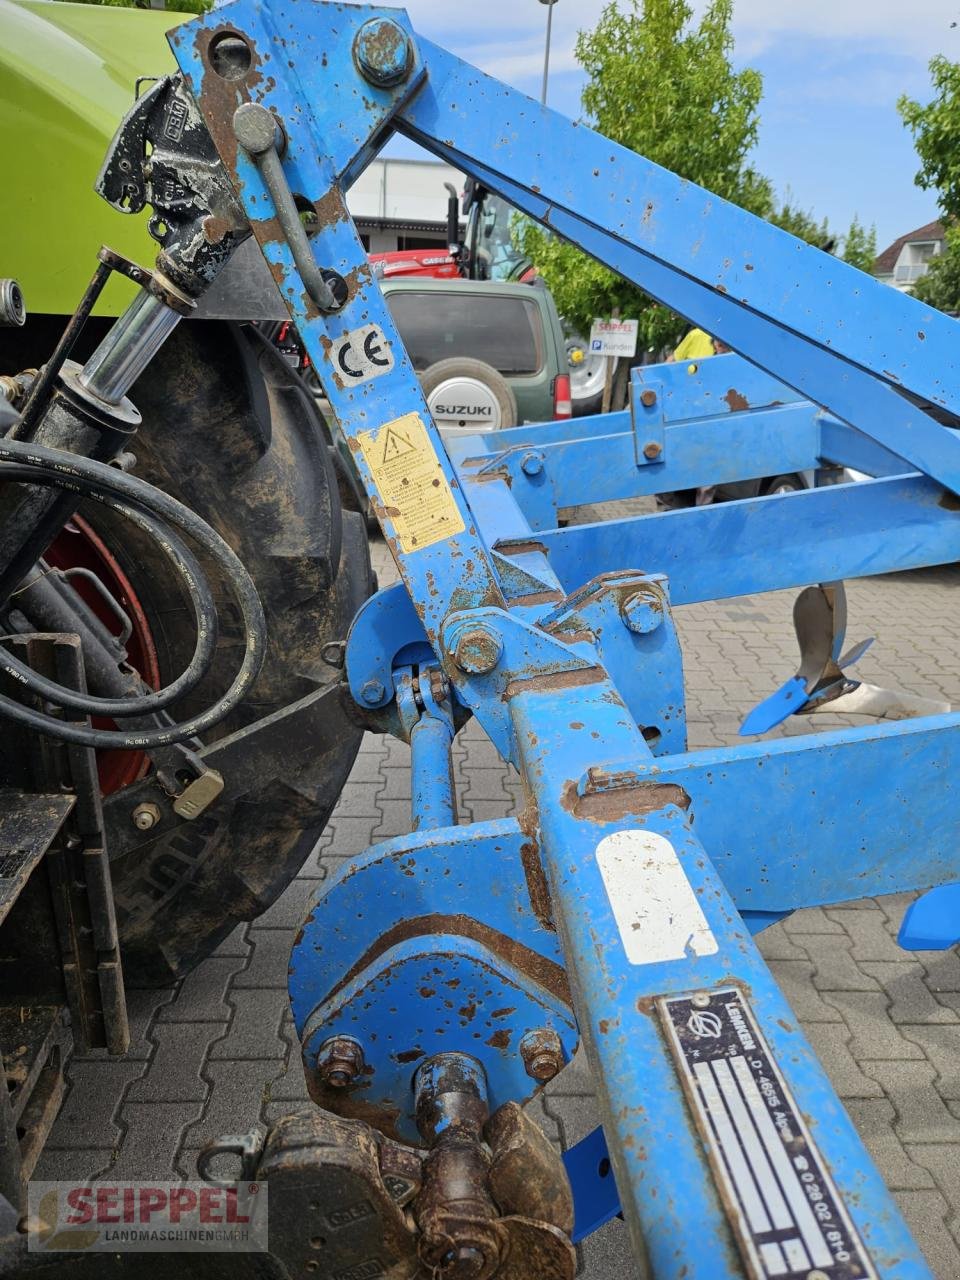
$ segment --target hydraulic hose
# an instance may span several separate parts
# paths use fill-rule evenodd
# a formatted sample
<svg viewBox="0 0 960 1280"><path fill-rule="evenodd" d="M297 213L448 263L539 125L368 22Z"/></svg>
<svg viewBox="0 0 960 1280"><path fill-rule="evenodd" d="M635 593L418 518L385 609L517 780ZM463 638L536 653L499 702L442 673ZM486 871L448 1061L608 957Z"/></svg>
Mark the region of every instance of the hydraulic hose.
<svg viewBox="0 0 960 1280"><path fill-rule="evenodd" d="M208 554L230 583L240 610L245 636L245 654L232 684L210 708L186 722L133 733L120 730L95 730L32 709L11 698L0 696L0 714L46 735L85 746L142 750L194 738L224 719L251 690L265 659L267 633L263 609L253 581L232 549L202 518L175 499L141 479L100 462L35 444L2 438L0 442L0 478L68 490L115 510L154 538L186 584L198 623L197 647L188 668L169 688L129 700L82 696L44 679L6 652L0 659L0 668L44 700L90 715L123 716L157 712L194 687L209 665L216 642L216 617L209 588L194 557L166 525L174 526Z"/></svg>

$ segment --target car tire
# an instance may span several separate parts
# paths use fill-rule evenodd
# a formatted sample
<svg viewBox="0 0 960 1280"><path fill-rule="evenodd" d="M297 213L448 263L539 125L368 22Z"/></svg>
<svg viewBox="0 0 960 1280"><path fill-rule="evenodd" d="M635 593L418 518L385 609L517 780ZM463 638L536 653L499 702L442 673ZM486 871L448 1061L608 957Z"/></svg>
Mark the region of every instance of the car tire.
<svg viewBox="0 0 960 1280"><path fill-rule="evenodd" d="M767 496L780 493L803 491L808 488L802 477L796 473L775 476L764 483L761 489L762 496Z"/></svg>
<svg viewBox="0 0 960 1280"><path fill-rule="evenodd" d="M420 376L420 383L435 422L443 430L468 433L504 429L518 425L518 410L515 396L504 376L487 363L469 357L452 357L433 363ZM476 410L459 415L453 412L443 413L441 409Z"/></svg>

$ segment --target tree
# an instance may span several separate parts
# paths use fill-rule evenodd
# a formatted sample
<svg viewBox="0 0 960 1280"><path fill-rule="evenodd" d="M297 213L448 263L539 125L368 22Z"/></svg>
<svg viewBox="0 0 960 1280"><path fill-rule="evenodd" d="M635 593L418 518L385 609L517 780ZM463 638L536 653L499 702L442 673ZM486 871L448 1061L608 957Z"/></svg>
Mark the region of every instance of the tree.
<svg viewBox="0 0 960 1280"><path fill-rule="evenodd" d="M858 217L855 215L846 234L842 239L842 250L840 255L844 261L871 275L877 255L876 226L871 226L868 231L859 221Z"/></svg>
<svg viewBox="0 0 960 1280"><path fill-rule="evenodd" d="M604 135L814 245L830 252L836 244L825 219L819 221L796 205L789 190L779 205L771 184L749 161L757 139L762 80L757 70L732 68L731 0L711 0L698 24L692 26L693 8L684 0L630 0L627 12L609 2L594 30L579 35L575 54L589 77L581 99L587 121ZM523 249L535 263L554 294L562 314L574 327L586 332L595 316L609 315L614 309L640 321L641 345L655 350L676 344L687 322L584 254L533 224L522 222L519 233ZM846 239L864 265L869 235L856 222Z"/></svg>
<svg viewBox="0 0 960 1280"><path fill-rule="evenodd" d="M731 0L711 0L699 22L692 26L693 10L686 0L630 0L627 12L609 2L593 31L579 33L575 54L589 77L581 101L590 124L615 141L760 216L773 214L775 202L771 184L748 162L756 141L762 78L756 70L732 68ZM679 340L686 323L599 263L529 222L521 228L522 247L539 268L567 321L585 331L595 317L609 315L614 308L640 321L641 344L658 349Z"/></svg>
<svg viewBox="0 0 960 1280"><path fill-rule="evenodd" d="M947 227L945 251L931 261L928 272L917 283L913 293L921 300L944 311L960 311L960 226L956 225L960 217L960 64L938 55L929 63L934 95L925 106L903 95L898 103L898 110L911 133L922 165L914 180L923 190L936 190L939 208Z"/></svg>

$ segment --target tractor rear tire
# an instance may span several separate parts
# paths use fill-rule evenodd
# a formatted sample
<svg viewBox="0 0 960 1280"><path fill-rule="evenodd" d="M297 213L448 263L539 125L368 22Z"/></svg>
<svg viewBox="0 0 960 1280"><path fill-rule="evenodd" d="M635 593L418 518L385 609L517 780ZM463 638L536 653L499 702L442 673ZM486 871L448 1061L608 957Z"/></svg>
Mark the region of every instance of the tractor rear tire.
<svg viewBox="0 0 960 1280"><path fill-rule="evenodd" d="M364 524L357 513L342 512L324 425L303 382L253 327L203 321L180 325L130 394L144 421L132 444L138 474L186 503L212 525L237 552L258 586L268 620L269 642L265 667L249 697L204 739L205 745L279 711L338 677L319 657L326 642L345 639L353 614L375 587ZM333 698L335 746L304 773L285 775L282 742L264 733L256 783L240 798L216 801L197 818L113 860L111 866L126 981L131 987L169 985L211 952L240 921L253 919L269 907L297 873L322 832L353 763L362 735ZM183 669L195 643L191 608L153 544L129 524L100 509L84 511L128 574L149 622L164 684ZM196 690L173 708L179 720L208 705L226 688L239 661L241 638L228 585L206 564L222 621L215 666Z"/></svg>

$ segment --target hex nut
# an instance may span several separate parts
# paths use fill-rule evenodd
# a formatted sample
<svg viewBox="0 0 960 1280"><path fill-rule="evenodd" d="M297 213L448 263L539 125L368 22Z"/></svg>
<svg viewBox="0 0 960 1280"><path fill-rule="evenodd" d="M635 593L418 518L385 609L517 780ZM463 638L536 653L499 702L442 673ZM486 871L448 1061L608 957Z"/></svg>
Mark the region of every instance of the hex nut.
<svg viewBox="0 0 960 1280"><path fill-rule="evenodd" d="M467 626L456 634L452 656L459 669L469 674L483 675L493 671L500 659L503 649L502 640L492 629L482 626Z"/></svg>
<svg viewBox="0 0 960 1280"><path fill-rule="evenodd" d="M629 630L636 634L649 634L656 630L663 623L664 613L664 603L660 596L650 589L645 589L636 592L622 602L620 611L622 619Z"/></svg>
<svg viewBox="0 0 960 1280"><path fill-rule="evenodd" d="M380 88L389 88L407 79L412 68L411 51L409 39L401 26L390 18L373 18L363 24L358 31L354 43L354 54L358 68L366 80Z"/></svg>
<svg viewBox="0 0 960 1280"><path fill-rule="evenodd" d="M564 1066L563 1050L559 1035L550 1028L542 1028L524 1034L519 1046L526 1073L531 1078L543 1082L553 1079Z"/></svg>
<svg viewBox="0 0 960 1280"><path fill-rule="evenodd" d="M362 1046L359 1042L348 1036L335 1036L325 1041L320 1047L317 1058L317 1076L329 1088L340 1089L349 1086L364 1069L365 1064Z"/></svg>
<svg viewBox="0 0 960 1280"><path fill-rule="evenodd" d="M645 407L649 408L654 406L657 402L657 394L653 389L647 388L641 392L640 397L641 404Z"/></svg>
<svg viewBox="0 0 960 1280"><path fill-rule="evenodd" d="M377 706L381 704L386 696L386 692L383 684L378 680L369 680L364 683L360 691L361 697L364 703L370 706Z"/></svg>
<svg viewBox="0 0 960 1280"><path fill-rule="evenodd" d="M649 460L653 460L659 457L663 450L661 445L655 441L650 441L644 446L643 451L644 456Z"/></svg>
<svg viewBox="0 0 960 1280"><path fill-rule="evenodd" d="M145 802L136 806L132 814L132 820L136 828L141 831L146 831L150 830L159 823L162 815L159 805L152 802Z"/></svg>

